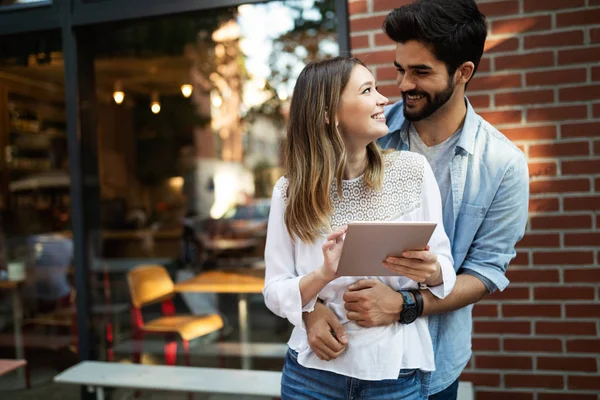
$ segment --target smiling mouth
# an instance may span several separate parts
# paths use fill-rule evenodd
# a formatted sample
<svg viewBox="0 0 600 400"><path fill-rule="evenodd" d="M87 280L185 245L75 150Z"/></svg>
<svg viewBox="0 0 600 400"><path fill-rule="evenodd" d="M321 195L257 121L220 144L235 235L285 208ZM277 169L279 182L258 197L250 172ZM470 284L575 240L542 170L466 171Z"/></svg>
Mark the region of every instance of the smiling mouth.
<svg viewBox="0 0 600 400"><path fill-rule="evenodd" d="M381 113L379 113L371 116L372 119L385 121L385 117L383 112Z"/></svg>
<svg viewBox="0 0 600 400"><path fill-rule="evenodd" d="M423 95L419 95L407 94L405 95L406 99L413 101L416 101L421 99L425 97Z"/></svg>

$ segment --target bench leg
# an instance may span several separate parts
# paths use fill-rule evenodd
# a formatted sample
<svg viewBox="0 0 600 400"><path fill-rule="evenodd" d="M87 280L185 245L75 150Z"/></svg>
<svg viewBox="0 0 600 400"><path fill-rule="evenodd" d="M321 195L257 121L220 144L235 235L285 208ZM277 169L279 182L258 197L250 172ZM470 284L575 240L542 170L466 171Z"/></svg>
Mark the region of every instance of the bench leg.
<svg viewBox="0 0 600 400"><path fill-rule="evenodd" d="M105 399L104 392L104 388L102 387L97 387L89 386L88 388L88 392L95 392L96 394L96 399L99 400L103 400Z"/></svg>

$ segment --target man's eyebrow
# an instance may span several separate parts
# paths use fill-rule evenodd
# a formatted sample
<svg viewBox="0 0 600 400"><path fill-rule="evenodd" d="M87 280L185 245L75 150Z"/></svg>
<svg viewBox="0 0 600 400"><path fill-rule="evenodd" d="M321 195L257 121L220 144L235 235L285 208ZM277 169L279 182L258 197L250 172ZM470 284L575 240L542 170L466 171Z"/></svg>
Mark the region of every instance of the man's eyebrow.
<svg viewBox="0 0 600 400"><path fill-rule="evenodd" d="M409 65L408 68L409 69L430 70L432 69L432 67L424 64L417 64L415 65ZM399 69L403 69L403 67L396 61L393 62L393 63L395 67Z"/></svg>

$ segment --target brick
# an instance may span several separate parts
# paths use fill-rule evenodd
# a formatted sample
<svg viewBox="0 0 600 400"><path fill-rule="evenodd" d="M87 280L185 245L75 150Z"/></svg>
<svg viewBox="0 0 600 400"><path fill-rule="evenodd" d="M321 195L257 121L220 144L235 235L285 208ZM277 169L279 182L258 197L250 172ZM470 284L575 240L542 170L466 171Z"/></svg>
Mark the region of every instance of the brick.
<svg viewBox="0 0 600 400"><path fill-rule="evenodd" d="M519 105L530 104L537 104L552 103L554 100L554 91L549 89L545 90L534 90L514 92L500 93L495 93L495 105L498 106Z"/></svg>
<svg viewBox="0 0 600 400"><path fill-rule="evenodd" d="M581 233L565 234L565 246L571 246L575 247L584 246L600 246L600 232L589 232L587 233ZM593 205L596 209L600 209L600 205L597 203Z"/></svg>
<svg viewBox="0 0 600 400"><path fill-rule="evenodd" d="M560 251L556 252L535 252L533 256L533 263L536 265L578 265L593 264L594 260L594 253L590 251Z"/></svg>
<svg viewBox="0 0 600 400"><path fill-rule="evenodd" d="M472 311L472 315L475 317L497 317L498 315L498 306L494 304L483 304L477 303L474 307Z"/></svg>
<svg viewBox="0 0 600 400"><path fill-rule="evenodd" d="M504 34L517 34L532 31L546 30L551 28L551 18L548 14L544 16L517 18L512 18L493 21L491 24L491 30L493 35Z"/></svg>
<svg viewBox="0 0 600 400"><path fill-rule="evenodd" d="M595 358L587 357L537 357L537 370L562 371L597 372L597 363Z"/></svg>
<svg viewBox="0 0 600 400"><path fill-rule="evenodd" d="M534 216L530 218L531 229L563 229L561 230L570 229L590 229L592 224L591 216L587 215L573 215L567 216L562 215L558 216Z"/></svg>
<svg viewBox="0 0 600 400"><path fill-rule="evenodd" d="M484 53L486 54L503 52L516 51L519 47L519 40L516 38L487 38L484 47Z"/></svg>
<svg viewBox="0 0 600 400"><path fill-rule="evenodd" d="M556 139L556 127L552 125L545 126L530 127L516 128L503 128L502 133L507 136L510 140L514 141L523 140L533 140L552 139Z"/></svg>
<svg viewBox="0 0 600 400"><path fill-rule="evenodd" d="M594 394L576 394L572 392L538 393L537 399L540 400L598 400L597 396ZM512 394L510 399L512 400Z"/></svg>
<svg viewBox="0 0 600 400"><path fill-rule="evenodd" d="M474 321L473 326L474 332L478 334L516 334L531 335L531 326L530 322L526 321Z"/></svg>
<svg viewBox="0 0 600 400"><path fill-rule="evenodd" d="M591 300L594 299L594 287L536 287L534 290L534 300L564 300L587 299Z"/></svg>
<svg viewBox="0 0 600 400"><path fill-rule="evenodd" d="M583 105L578 105L574 106L559 106L527 109L526 116L528 122L536 122L559 121L571 120L586 119L587 117L587 106Z"/></svg>
<svg viewBox="0 0 600 400"><path fill-rule="evenodd" d="M600 9L586 9L586 10L567 12L560 12L556 14L556 26L560 28L561 27L571 26L590 25L597 25L600 20Z"/></svg>
<svg viewBox="0 0 600 400"><path fill-rule="evenodd" d="M567 352L580 353L587 353L585 354L594 353L600 353L600 339L571 339L566 341L566 346Z"/></svg>
<svg viewBox="0 0 600 400"><path fill-rule="evenodd" d="M504 15L519 14L519 2L515 0L509 0L507 1L494 1L496 2L478 4L478 7L481 13L483 13L487 17L503 16Z"/></svg>
<svg viewBox="0 0 600 400"><path fill-rule="evenodd" d="M356 1L352 1L348 3L348 11L350 15L356 14L363 13L367 12L367 4L366 0L360 0Z"/></svg>
<svg viewBox="0 0 600 400"><path fill-rule="evenodd" d="M529 282L533 283L554 282L559 282L559 274L557 270L551 269L533 269L529 268L525 269L519 269L509 268L506 273L508 279L513 283L522 283Z"/></svg>
<svg viewBox="0 0 600 400"><path fill-rule="evenodd" d="M585 5L585 0L553 0L549 1L531 0L524 0L524 12L530 12L562 9L576 7L581 7Z"/></svg>
<svg viewBox="0 0 600 400"><path fill-rule="evenodd" d="M490 105L490 96L488 95L473 95L468 97L468 99L472 106L476 109L484 109L489 107Z"/></svg>
<svg viewBox="0 0 600 400"><path fill-rule="evenodd" d="M566 305L566 314L567 318L600 318L600 303L586 303L588 304Z"/></svg>
<svg viewBox="0 0 600 400"><path fill-rule="evenodd" d="M484 390L477 388L476 395L476 400L507 400L507 391L503 390L496 392ZM520 392L510 391L510 400L533 400L534 393Z"/></svg>
<svg viewBox="0 0 600 400"><path fill-rule="evenodd" d="M511 124L520 123L522 119L522 112L519 110L510 110L508 111L489 111L480 113L481 117L493 125L507 124Z"/></svg>
<svg viewBox="0 0 600 400"><path fill-rule="evenodd" d="M561 135L563 138L574 137L587 137L600 136L600 122L585 122L579 123L565 124L561 126Z"/></svg>
<svg viewBox="0 0 600 400"><path fill-rule="evenodd" d="M565 283L583 283L596 282L600 281L600 269L587 268L585 269L570 269L564 271L564 279Z"/></svg>
<svg viewBox="0 0 600 400"><path fill-rule="evenodd" d="M373 7L374 11L391 11L396 8L412 3L415 0L374 0Z"/></svg>
<svg viewBox="0 0 600 400"><path fill-rule="evenodd" d="M545 304L502 304L502 313L503 317L551 317L556 318L561 316L561 306L557 304L553 304L549 305ZM506 321L503 321L504 324Z"/></svg>
<svg viewBox="0 0 600 400"><path fill-rule="evenodd" d="M520 70L529 68L548 67L554 65L554 56L553 52L538 52L540 53L521 54L515 55L497 56L495 60L495 67L496 71L509 70Z"/></svg>
<svg viewBox="0 0 600 400"><path fill-rule="evenodd" d="M535 212L539 212L558 211L559 207L559 203L557 198L541 198L537 199L529 199L529 213Z"/></svg>
<svg viewBox="0 0 600 400"><path fill-rule="evenodd" d="M511 266L512 265L526 266L530 264L529 261L529 257L528 253L522 252L518 252L515 257L511 262Z"/></svg>
<svg viewBox="0 0 600 400"><path fill-rule="evenodd" d="M570 174L568 175L575 174L577 175L582 174L595 174L600 173L600 159L594 159L590 160L566 161L561 161L561 166L562 174L565 175Z"/></svg>
<svg viewBox="0 0 600 400"><path fill-rule="evenodd" d="M534 158L560 157L581 156L585 156L589 155L589 143L586 141L577 141L575 142L568 142L547 144L533 145L530 146L528 156Z"/></svg>
<svg viewBox="0 0 600 400"><path fill-rule="evenodd" d="M386 46L395 45L395 42L386 35L388 34L382 33L378 33L376 34L375 35L375 45L379 47L380 46Z"/></svg>
<svg viewBox="0 0 600 400"><path fill-rule="evenodd" d="M508 74L506 75L499 75L477 76L474 77L469 84L469 89L473 91L485 91L506 88L514 88L521 87L521 78L520 74Z"/></svg>
<svg viewBox="0 0 600 400"><path fill-rule="evenodd" d="M548 34L529 35L524 38L524 45L525 49L540 48L550 47L553 48L564 46L584 45L584 34L583 30L577 30L575 31L571 31Z"/></svg>
<svg viewBox="0 0 600 400"><path fill-rule="evenodd" d="M498 351L500 348L500 343L498 338L472 338L472 349L475 351Z"/></svg>
<svg viewBox="0 0 600 400"><path fill-rule="evenodd" d="M581 68L575 69L554 69L550 71L530 72L526 73L525 78L527 86L535 86L550 85L554 86L559 84L578 83L585 82L587 78L587 73L585 69Z"/></svg>
<svg viewBox="0 0 600 400"><path fill-rule="evenodd" d="M480 62L477 69L477 72L481 72L482 73L491 71L491 63L489 58L484 56L484 57L480 59Z"/></svg>
<svg viewBox="0 0 600 400"><path fill-rule="evenodd" d="M549 247L559 247L560 243L560 238L558 234L539 234L527 233L517 244L517 248L526 248Z"/></svg>
<svg viewBox="0 0 600 400"><path fill-rule="evenodd" d="M386 85L378 85L378 91L383 95L389 98L400 96L400 92L398 86L395 84L388 84Z"/></svg>
<svg viewBox="0 0 600 400"><path fill-rule="evenodd" d="M594 28L590 30L590 39L592 43L600 43L600 28Z"/></svg>
<svg viewBox="0 0 600 400"><path fill-rule="evenodd" d="M367 35L354 35L350 37L350 44L352 49L369 48L369 36Z"/></svg>
<svg viewBox="0 0 600 400"><path fill-rule="evenodd" d="M471 372L463 372L460 377L461 380L472 382L476 386L500 386L500 375L491 373Z"/></svg>
<svg viewBox="0 0 600 400"><path fill-rule="evenodd" d="M555 335L559 336L570 335L590 335L595 336L597 333L596 324L593 322L574 322L576 321L561 322L535 321L535 335Z"/></svg>
<svg viewBox="0 0 600 400"><path fill-rule="evenodd" d="M505 374L504 379L504 385L508 388L539 388L546 389L551 388L558 389L562 389L564 384L563 376L559 375L540 375L519 373L521 374Z"/></svg>
<svg viewBox="0 0 600 400"><path fill-rule="evenodd" d="M530 187L531 194L548 193L558 193L581 192L588 192L590 189L590 185L587 179L555 179L551 180L542 180L531 182Z"/></svg>
<svg viewBox="0 0 600 400"><path fill-rule="evenodd" d="M576 101L597 100L600 96L600 84L594 84L596 85L579 86L581 87L563 88L559 89L559 100L562 102ZM600 53L600 48L598 50ZM600 62L600 56L599 59Z"/></svg>
<svg viewBox="0 0 600 400"><path fill-rule="evenodd" d="M582 49L558 50L558 64L561 65L591 63L595 62L600 61L600 46L588 46Z"/></svg>
<svg viewBox="0 0 600 400"><path fill-rule="evenodd" d="M594 155L600 155L600 141L595 141L594 144ZM598 107L599 109L599 113L600 111L600 107Z"/></svg>
<svg viewBox="0 0 600 400"><path fill-rule="evenodd" d="M600 81L600 67L592 67L591 71L592 73L592 81Z"/></svg>
<svg viewBox="0 0 600 400"><path fill-rule="evenodd" d="M598 376L582 375L578 376L570 375L567 379L567 388L574 390L591 390L600 391L600 377Z"/></svg>
<svg viewBox="0 0 600 400"><path fill-rule="evenodd" d="M477 369L510 369L531 370L533 367L533 361L531 357L523 356L499 356L477 355L475 358L475 364Z"/></svg>
<svg viewBox="0 0 600 400"><path fill-rule="evenodd" d="M565 211L596 211L600 210L600 196L587 196L583 197L571 197L565 198L563 203Z"/></svg>
<svg viewBox="0 0 600 400"><path fill-rule="evenodd" d="M380 51L371 51L363 53L356 54L355 56L370 66L378 64L389 64L393 63L394 58L395 54L394 50L384 50Z"/></svg>
<svg viewBox="0 0 600 400"><path fill-rule="evenodd" d="M378 81L387 80L395 80L397 76L397 71L392 67L384 66L381 66L377 67L377 79Z"/></svg>
<svg viewBox="0 0 600 400"><path fill-rule="evenodd" d="M557 172L557 167L556 162L538 162L534 163L528 163L529 173L529 177L548 176L556 176Z"/></svg>
<svg viewBox="0 0 600 400"><path fill-rule="evenodd" d="M485 299L488 301L494 301L517 300L530 300L530 288L526 287L514 287L510 286L502 291L496 291Z"/></svg>
<svg viewBox="0 0 600 400"><path fill-rule="evenodd" d="M350 32L356 33L361 31L374 30L380 30L382 26L385 16L374 16L368 17L354 18L350 20Z"/></svg>

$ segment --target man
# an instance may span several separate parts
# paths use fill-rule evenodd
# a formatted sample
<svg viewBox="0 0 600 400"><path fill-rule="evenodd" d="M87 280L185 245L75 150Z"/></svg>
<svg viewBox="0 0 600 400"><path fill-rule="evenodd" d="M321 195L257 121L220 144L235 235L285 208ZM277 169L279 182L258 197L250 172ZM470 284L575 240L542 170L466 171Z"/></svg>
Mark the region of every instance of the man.
<svg viewBox="0 0 600 400"><path fill-rule="evenodd" d="M454 290L446 299L437 299L426 289L409 293L395 292L377 280L362 280L351 286L344 297L348 318L365 327L397 323L411 323L418 315L429 316L429 324L435 352L436 371L425 378L431 400L456 399L459 376L471 357L472 305L497 289L503 290L509 283L505 276L506 268L515 255L515 245L523 235L527 219L528 197L528 167L523 153L505 137L475 112L465 96L466 87L476 70L481 58L487 33L484 15L480 13L474 0L420 0L392 11L385 20L384 31L396 43L395 66L398 70L397 81L402 97L401 101L387 108L386 117L390 132L378 142L384 148L415 151L424 155L431 165L441 191L444 219L444 227L452 245L452 252L458 276ZM312 313L304 313L311 348L323 359L331 359L340 355L351 340L335 316L326 306L319 304ZM403 275L417 276L422 264L418 258L395 258L384 265Z"/></svg>

